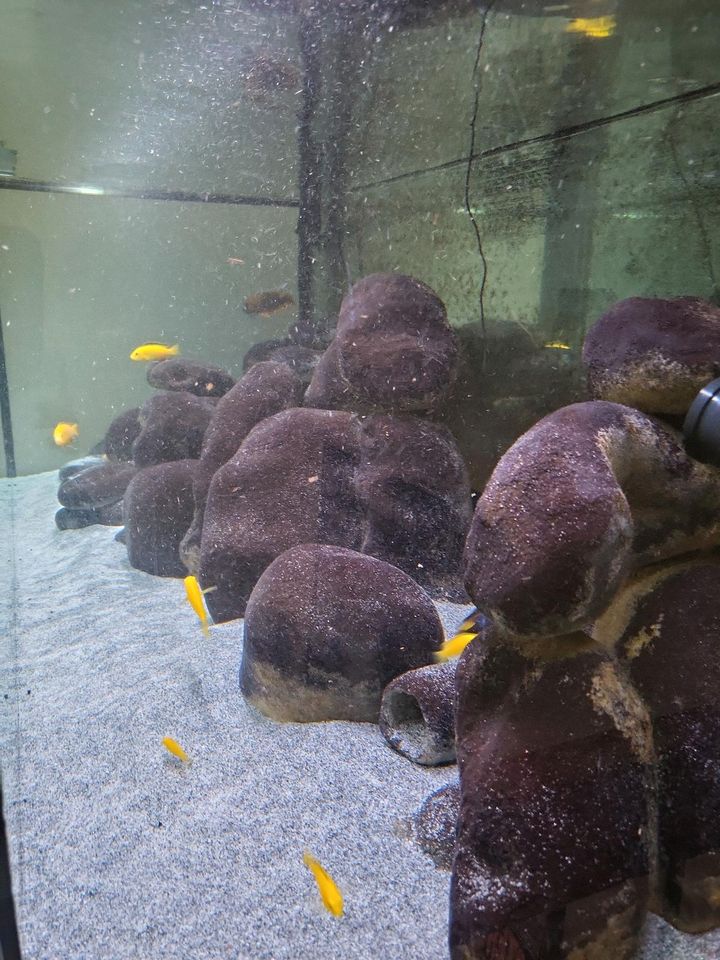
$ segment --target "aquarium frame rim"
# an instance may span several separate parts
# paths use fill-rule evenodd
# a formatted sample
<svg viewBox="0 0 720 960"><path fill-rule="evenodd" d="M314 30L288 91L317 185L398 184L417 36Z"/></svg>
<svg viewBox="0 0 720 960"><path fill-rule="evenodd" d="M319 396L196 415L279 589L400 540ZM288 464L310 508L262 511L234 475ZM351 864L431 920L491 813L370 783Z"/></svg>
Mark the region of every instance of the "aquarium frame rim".
<svg viewBox="0 0 720 960"><path fill-rule="evenodd" d="M296 209L300 207L300 200L291 198L225 194L209 192L169 191L142 188L134 189L115 188L76 182L44 181L13 177L0 177L0 189L35 192L68 194L93 199L109 199L118 198L178 202L195 202L234 205L265 206Z"/></svg>

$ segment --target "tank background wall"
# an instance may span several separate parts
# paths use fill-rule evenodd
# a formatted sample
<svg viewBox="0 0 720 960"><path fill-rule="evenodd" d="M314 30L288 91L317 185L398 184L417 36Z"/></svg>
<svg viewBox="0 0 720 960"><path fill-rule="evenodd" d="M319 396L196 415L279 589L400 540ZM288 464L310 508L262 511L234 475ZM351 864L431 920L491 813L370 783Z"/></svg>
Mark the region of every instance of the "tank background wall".
<svg viewBox="0 0 720 960"><path fill-rule="evenodd" d="M295 32L289 19L237 12L232 4L198 6L192 11L134 0L119 4L94 0L6 0L0 15L0 139L18 152L17 176L31 180L87 184L90 196L76 196L0 190L0 305L4 322L18 473L31 473L56 467L99 441L113 416L147 397L146 366L128 361L130 349L152 339L180 343L184 354L223 364L239 375L244 353L256 341L286 333L292 313L265 319L246 315L241 304L248 294L284 286L296 296L296 208L116 199L91 195L104 188L173 190L293 199L296 195L296 91L266 91L244 81L257 57L295 59ZM80 439L73 449L57 449L51 441L52 427L60 419L80 422ZM227 264L227 257L239 257L245 264Z"/></svg>
<svg viewBox="0 0 720 960"><path fill-rule="evenodd" d="M61 0L3 0L0 39L0 139L18 152L18 176L36 180L69 180L111 186L289 197L296 195L295 111L300 87L271 92L264 87L257 66L259 58L297 63L296 29L291 17L274 17L243 10L229 0L211 4L148 3L144 0Z"/></svg>
<svg viewBox="0 0 720 960"><path fill-rule="evenodd" d="M129 361L130 350L147 340L181 344L182 354L220 364L239 377L244 354L254 342L287 332L289 313L267 318L246 315L241 306L243 298L259 287L249 287L248 273L261 288L275 288L294 278L296 210L118 199L97 200L73 196L0 191L0 242L9 248L0 252L0 285L18 473L32 473L62 465L73 452L53 445L51 432L58 419L80 423L80 438L76 445L79 456L101 439L111 419L122 410L140 404L152 391L146 382L147 364ZM227 264L228 255L245 259L245 266Z"/></svg>
<svg viewBox="0 0 720 960"><path fill-rule="evenodd" d="M537 342L561 338L577 347L588 325L618 298L633 295L714 295L713 241L720 227L720 164L714 131L720 118L720 97L716 88L684 103L661 103L720 82L713 47L720 35L720 9L705 0L689 0L681 5L651 0L625 0L616 7L617 29L612 38L598 39L567 32L564 18L517 17L491 10L480 57L480 87L470 194L488 265L485 307L488 318L515 321L536 331ZM472 72L482 18L464 19L444 35L437 28L385 37L375 54L376 94L371 134L363 140L363 164L355 172L348 234L357 275L388 268L418 275L439 290L454 325L477 322L481 265L463 201L470 135ZM392 127L408 115L422 117L424 135L441 143L413 173L405 161L404 139ZM406 82L421 57L424 50L428 66L418 83ZM448 72L432 72L434 48ZM447 35L455 36L457 57L447 51ZM383 116L391 117L384 138L380 130ZM448 117L453 117L454 136L447 135Z"/></svg>

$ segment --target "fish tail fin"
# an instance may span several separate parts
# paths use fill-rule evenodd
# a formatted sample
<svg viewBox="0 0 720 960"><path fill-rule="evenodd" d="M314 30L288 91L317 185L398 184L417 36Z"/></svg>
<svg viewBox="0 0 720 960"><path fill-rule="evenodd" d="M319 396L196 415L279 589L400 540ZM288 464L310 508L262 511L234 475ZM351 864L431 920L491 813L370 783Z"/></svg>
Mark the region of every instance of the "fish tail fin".
<svg viewBox="0 0 720 960"><path fill-rule="evenodd" d="M312 867L315 863L315 859L306 848L303 853L303 862L306 867Z"/></svg>
<svg viewBox="0 0 720 960"><path fill-rule="evenodd" d="M168 352L172 355L176 356L180 354L180 351L179 344L175 344L170 347Z"/></svg>
<svg viewBox="0 0 720 960"><path fill-rule="evenodd" d="M201 625L202 631L205 637L210 638L210 633L209 625L207 620L202 620Z"/></svg>

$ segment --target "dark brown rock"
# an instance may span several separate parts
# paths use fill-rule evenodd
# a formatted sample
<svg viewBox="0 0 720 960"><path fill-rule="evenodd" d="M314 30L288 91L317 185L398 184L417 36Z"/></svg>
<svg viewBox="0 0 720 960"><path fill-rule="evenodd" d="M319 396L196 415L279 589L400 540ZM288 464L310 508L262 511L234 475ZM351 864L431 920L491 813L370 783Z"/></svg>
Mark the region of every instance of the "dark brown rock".
<svg viewBox="0 0 720 960"><path fill-rule="evenodd" d="M242 617L249 595L264 569L279 555L294 545L311 542L358 548L363 536L363 511L353 487L353 475L360 458L360 427L357 418L345 412L290 409L262 421L251 431L233 457L215 472L209 488L202 533L200 571L201 583L217 587L205 599L216 622Z"/></svg>
<svg viewBox="0 0 720 960"><path fill-rule="evenodd" d="M275 362L262 362L253 365L241 379L217 404L204 437L198 465L194 475L195 510L192 524L181 548L181 554L187 567L195 572L199 569L201 536L208 490L213 476L219 467L231 459L253 427L263 420L285 409L298 405L302 395L302 383L287 364Z"/></svg>
<svg viewBox="0 0 720 960"><path fill-rule="evenodd" d="M305 388L309 385L314 371L322 355L321 351L294 344L279 347L271 352L268 360L285 363L297 375Z"/></svg>
<svg viewBox="0 0 720 960"><path fill-rule="evenodd" d="M627 576L636 568L687 552L711 548L720 541L720 472L689 459L676 433L642 413L617 404L596 401L566 407L545 418L513 445L498 465L477 504L466 546L466 589L477 607L508 631L529 639L572 632L588 625L606 608Z"/></svg>
<svg viewBox="0 0 720 960"><path fill-rule="evenodd" d="M133 457L133 445L141 430L140 419L139 421L140 408L134 408L124 411L114 418L107 430L104 441L104 453L110 461L131 461Z"/></svg>
<svg viewBox="0 0 720 960"><path fill-rule="evenodd" d="M115 526L122 526L124 522L124 504L122 500L121 501L98 508L96 512L97 516L97 521L100 525Z"/></svg>
<svg viewBox="0 0 720 960"><path fill-rule="evenodd" d="M357 282L342 302L335 337L318 364L305 397L306 406L349 409L359 412L429 411L443 399L455 375L458 351L456 338L448 322L444 305L430 288L414 278L398 274L373 274Z"/></svg>
<svg viewBox="0 0 720 960"><path fill-rule="evenodd" d="M704 384L720 375L720 307L693 297L666 299L633 297L617 303L592 326L586 335L583 352L590 391L595 398L626 404L650 413L667 414L684 414L698 391Z"/></svg>
<svg viewBox="0 0 720 960"><path fill-rule="evenodd" d="M304 406L336 409L345 409L358 410L360 406L352 390L342 376L339 367L338 346L335 338L328 346L314 370L313 376L304 396Z"/></svg>
<svg viewBox="0 0 720 960"><path fill-rule="evenodd" d="M388 684L383 693L379 721L380 730L393 748L415 763L433 766L455 762L455 676L457 659L442 663L426 665L397 677Z"/></svg>
<svg viewBox="0 0 720 960"><path fill-rule="evenodd" d="M118 502L96 508L78 509L71 509L63 507L57 511L54 520L59 530L78 529L93 525L119 526L123 525L123 507L122 500Z"/></svg>
<svg viewBox="0 0 720 960"><path fill-rule="evenodd" d="M620 596L596 628L602 642L616 641L619 655L624 658L631 679L646 703L652 719L658 770L658 831L659 867L654 909L673 925L687 932L698 933L720 926L720 657L717 650L720 633L720 565L716 562L681 564L637 578Z"/></svg>
<svg viewBox="0 0 720 960"><path fill-rule="evenodd" d="M355 488L365 509L366 523L361 550L401 568L437 597L463 601L467 598L460 589L463 550L472 515L472 504L466 468L450 432L445 428L414 417L375 415L363 421L361 441L361 460L355 476Z"/></svg>
<svg viewBox="0 0 720 960"><path fill-rule="evenodd" d="M186 392L168 392L154 395L145 402L140 411L141 432L133 443L133 460L139 468L166 462L199 458L204 435L215 408L215 401L210 398L202 398Z"/></svg>
<svg viewBox="0 0 720 960"><path fill-rule="evenodd" d="M251 347L244 357L243 366L245 372L258 363L271 361L286 363L301 380L304 388L308 386L318 362L322 355L322 351L293 341L291 337L276 339L261 342Z"/></svg>
<svg viewBox="0 0 720 960"><path fill-rule="evenodd" d="M91 455L85 457L70 461L64 464L58 471L58 476L61 483L66 480L79 474L84 471L103 465L107 462L105 458L101 456Z"/></svg>
<svg viewBox="0 0 720 960"><path fill-rule="evenodd" d="M217 621L241 616L251 589L266 566L287 548L303 542L327 543L356 549L393 563L439 597L463 596L460 583L462 546L470 514L470 497L464 467L447 430L412 418L372 417L364 421L349 412L291 409L262 421L252 430L230 461L214 473L209 489L203 525L199 568L202 582L218 587L207 599ZM195 535L195 523L183 550Z"/></svg>
<svg viewBox="0 0 720 960"><path fill-rule="evenodd" d="M147 373L147 379L150 386L169 391L182 391L203 397L222 397L234 386L235 380L227 371L215 365L182 357L171 357L171 358L150 364Z"/></svg>
<svg viewBox="0 0 720 960"><path fill-rule="evenodd" d="M58 500L65 507L72 509L93 509L116 503L122 499L128 485L138 470L134 465L123 463L104 463L63 480L58 491Z"/></svg>
<svg viewBox="0 0 720 960"><path fill-rule="evenodd" d="M277 348L289 346L292 342L289 337L271 339L254 344L245 354L243 360L243 371L247 372L251 367L257 363L267 361L271 359L271 355Z"/></svg>
<svg viewBox="0 0 720 960"><path fill-rule="evenodd" d="M240 682L243 695L262 712L278 720L306 722L332 719L377 722L383 688L394 677L429 661L442 642L442 624L429 596L403 572L384 562L344 548L307 543L284 552L266 569L253 590L247 608Z"/></svg>
<svg viewBox="0 0 720 960"><path fill-rule="evenodd" d="M136 568L158 576L183 577L188 573L179 556L179 547L192 519L194 504L192 489L193 475L197 461L182 460L156 465L140 470L129 484L124 499L125 540L130 564Z"/></svg>
<svg viewBox="0 0 720 960"><path fill-rule="evenodd" d="M561 960L583 956L629 960L635 955L647 905L648 879L652 866L652 746L649 716L612 658L596 650L549 662L528 660L495 637L485 645L472 643L461 658L457 675L457 746L461 785L461 806L451 888L450 949L452 960L484 960L508 956L516 960Z"/></svg>

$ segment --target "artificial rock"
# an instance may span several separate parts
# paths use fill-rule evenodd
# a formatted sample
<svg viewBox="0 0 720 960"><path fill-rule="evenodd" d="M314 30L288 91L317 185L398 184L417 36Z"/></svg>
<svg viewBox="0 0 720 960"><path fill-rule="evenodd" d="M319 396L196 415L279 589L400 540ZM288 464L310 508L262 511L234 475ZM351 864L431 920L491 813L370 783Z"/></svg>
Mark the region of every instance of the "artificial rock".
<svg viewBox="0 0 720 960"><path fill-rule="evenodd" d="M647 412L667 415L684 414L700 388L720 373L720 308L699 298L687 297L668 299L633 297L618 302L591 327L585 338L583 354L591 394L596 398L626 404Z"/></svg>
<svg viewBox="0 0 720 960"><path fill-rule="evenodd" d="M190 392L162 392L152 396L141 407L139 416L141 431L132 445L132 459L139 468L186 459L197 459L200 454L203 438L215 408L215 400L196 396Z"/></svg>
<svg viewBox="0 0 720 960"><path fill-rule="evenodd" d="M473 603L507 632L528 640L569 633L589 626L611 602L617 590L634 569L688 552L708 549L720 543L720 472L689 458L676 432L653 418L625 406L600 400L568 406L544 418L512 446L497 466L477 503L465 550L465 584Z"/></svg>
<svg viewBox="0 0 720 960"><path fill-rule="evenodd" d="M428 286L414 278L400 274L372 274L358 281L344 298L340 310L335 337L318 363L305 396L305 406L352 410L356 412L430 411L443 400L455 376L458 356L457 338L449 324L443 303Z"/></svg>
<svg viewBox="0 0 720 960"><path fill-rule="evenodd" d="M383 692L379 722L380 729L391 747L415 763L434 766L455 762L455 677L457 660L453 659L446 662L427 665L405 673L391 681Z"/></svg>
<svg viewBox="0 0 720 960"><path fill-rule="evenodd" d="M137 472L137 468L132 464L123 463L101 462L101 464L85 470L62 481L58 491L58 499L62 506L71 509L95 509L116 503L122 499L128 485Z"/></svg>
<svg viewBox="0 0 720 960"><path fill-rule="evenodd" d="M131 461L133 457L133 445L141 430L140 418L140 408L131 408L120 413L110 423L103 442L103 449L106 456L110 461Z"/></svg>
<svg viewBox="0 0 720 960"><path fill-rule="evenodd" d="M252 428L265 419L287 408L296 406L300 401L303 386L295 373L284 363L265 361L253 365L226 395L218 401L204 436L198 464L194 476L194 494L195 506L192 524L182 544L181 551L186 566L195 572L199 570L201 537L208 491L215 472L234 455Z"/></svg>
<svg viewBox="0 0 720 960"><path fill-rule="evenodd" d="M184 577L188 572L179 557L179 546L192 520L194 505L192 489L193 475L197 462L192 459L159 464L139 470L128 486L124 500L124 516L125 538L129 562L133 567L158 576L173 577Z"/></svg>
<svg viewBox="0 0 720 960"><path fill-rule="evenodd" d="M362 509L351 483L359 457L359 424L356 417L346 412L309 410L293 408L263 420L251 431L233 457L214 473L209 489L202 532L199 574L201 583L217 587L205 600L216 622L242 617L251 592L265 568L279 555L294 545L310 542L358 548L362 540Z"/></svg>
<svg viewBox="0 0 720 960"><path fill-rule="evenodd" d="M331 544L358 550L398 566L434 594L442 597L459 596L463 542L470 519L470 491L462 462L447 430L413 418L396 418L380 415L364 419L347 412L294 407L261 421L248 435L233 457L214 473L209 488L202 531L199 569L201 582L218 587L206 600L216 621L242 617L249 594L265 567L286 548L308 542Z"/></svg>
<svg viewBox="0 0 720 960"><path fill-rule="evenodd" d="M170 357L170 358L150 364L147 373L148 383L155 388L171 391L182 391L203 397L222 397L234 386L235 380L227 371L215 365L182 357Z"/></svg>
<svg viewBox="0 0 720 960"><path fill-rule="evenodd" d="M461 785L461 802L451 888L450 943L451 960L482 960L505 956L518 960L560 960L592 956L629 960L635 955L647 907L653 850L653 757L650 719L645 708L612 657L597 648L553 661L528 660L498 637L489 635L485 644L471 643L461 658L457 673L457 751Z"/></svg>
<svg viewBox="0 0 720 960"><path fill-rule="evenodd" d="M438 613L428 595L403 572L383 561L340 547L306 543L284 552L262 574L252 593L247 608L240 680L242 694L258 709L277 720L306 722L332 719L377 722L383 690L390 680L429 661L442 643L443 632Z"/></svg>

